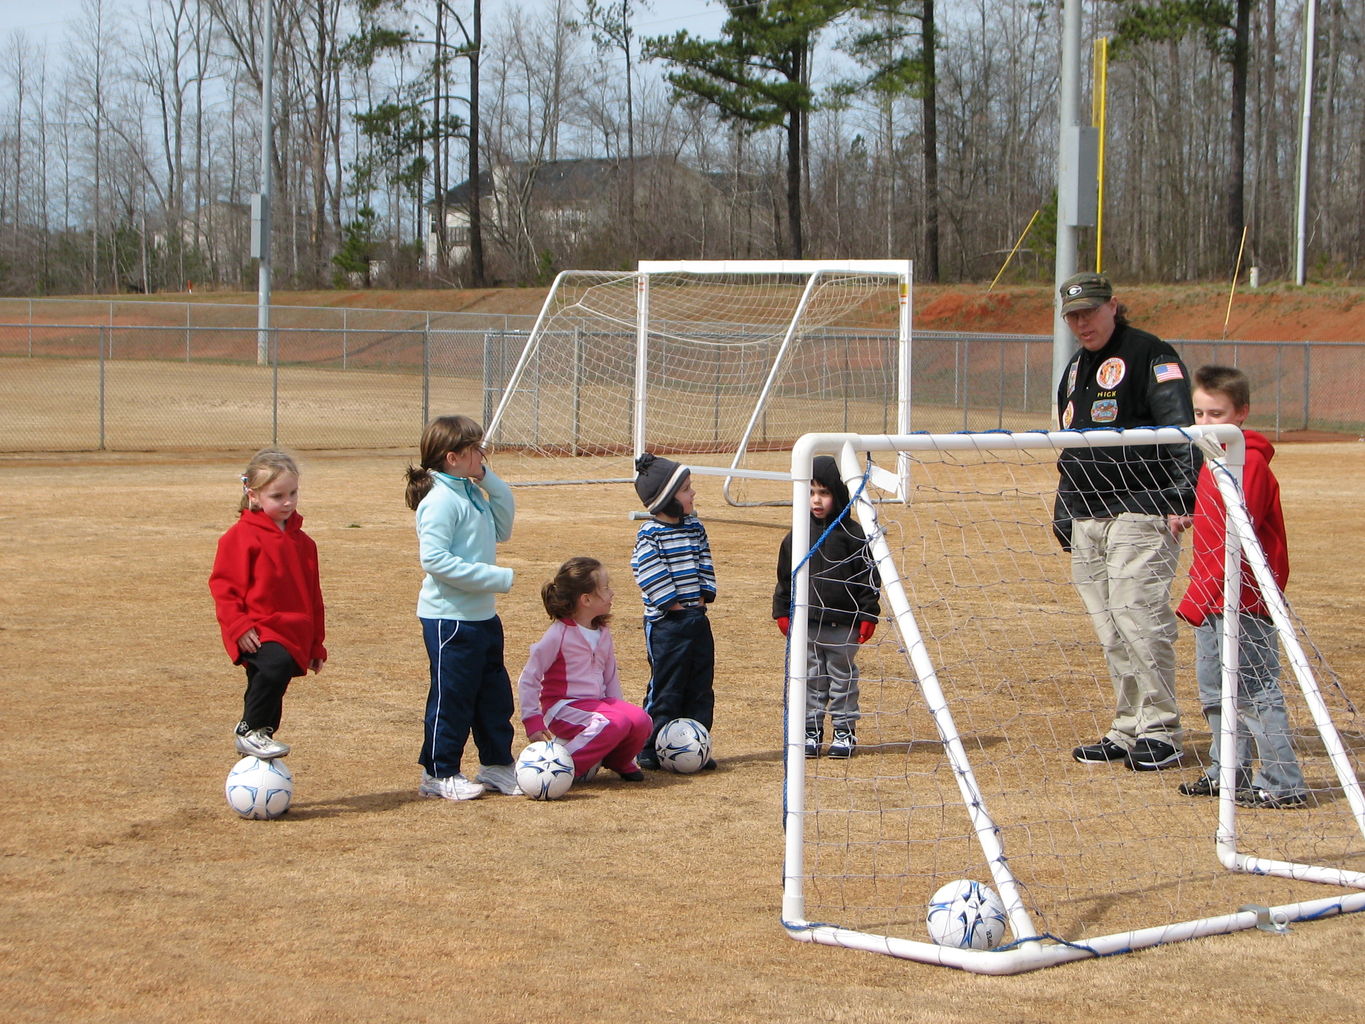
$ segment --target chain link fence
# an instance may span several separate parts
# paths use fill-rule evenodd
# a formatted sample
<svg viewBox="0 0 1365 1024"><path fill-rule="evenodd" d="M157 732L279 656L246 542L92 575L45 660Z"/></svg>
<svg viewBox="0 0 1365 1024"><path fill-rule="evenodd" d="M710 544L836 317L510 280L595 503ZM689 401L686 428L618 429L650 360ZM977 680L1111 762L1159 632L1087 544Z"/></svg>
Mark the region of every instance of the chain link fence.
<svg viewBox="0 0 1365 1024"><path fill-rule="evenodd" d="M272 306L269 331L258 331L256 306L190 303L0 299L0 451L250 449L276 444L302 450L411 446L430 416L459 411L490 419L535 320L530 316ZM1044 429L1053 425L1052 338L1041 336L919 332L914 336L912 421L918 430ZM1304 430L1365 434L1365 345L1353 343L1194 341L1173 341L1190 369L1211 361L1242 367L1254 385L1251 425L1273 436Z"/></svg>

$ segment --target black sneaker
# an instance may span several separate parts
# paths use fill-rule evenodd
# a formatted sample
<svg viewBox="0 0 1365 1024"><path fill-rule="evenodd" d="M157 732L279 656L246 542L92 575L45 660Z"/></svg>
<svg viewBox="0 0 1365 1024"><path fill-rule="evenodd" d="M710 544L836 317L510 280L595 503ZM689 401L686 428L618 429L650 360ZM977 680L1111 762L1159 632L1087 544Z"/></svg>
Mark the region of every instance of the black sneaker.
<svg viewBox="0 0 1365 1024"><path fill-rule="evenodd" d="M1162 769L1178 761L1182 755L1180 751L1172 745L1164 741L1146 738L1136 740L1132 751L1127 754L1126 763L1129 768L1135 771L1149 771Z"/></svg>
<svg viewBox="0 0 1365 1024"><path fill-rule="evenodd" d="M1236 802L1238 806L1249 808L1276 809L1298 809L1306 806L1307 800L1305 795L1292 793L1277 796L1263 789L1250 787L1245 789L1239 789L1236 794Z"/></svg>
<svg viewBox="0 0 1365 1024"><path fill-rule="evenodd" d="M819 731L808 731L805 735L804 748L804 754L806 758L817 758L821 755L822 737Z"/></svg>
<svg viewBox="0 0 1365 1024"><path fill-rule="evenodd" d="M638 769L630 771L616 773L623 782L643 782L645 778L645 773L641 770Z"/></svg>
<svg viewBox="0 0 1365 1024"><path fill-rule="evenodd" d="M829 758L847 758L852 757L856 746L856 736L852 731L836 729L831 743L827 752Z"/></svg>
<svg viewBox="0 0 1365 1024"><path fill-rule="evenodd" d="M1073 758L1077 761L1083 763L1105 763L1124 760L1128 756L1126 751L1107 737L1103 737L1095 744L1079 746L1073 750Z"/></svg>
<svg viewBox="0 0 1365 1024"><path fill-rule="evenodd" d="M1200 775L1197 779L1180 783L1177 790L1185 796L1203 797L1217 796L1220 789L1218 781L1206 775Z"/></svg>
<svg viewBox="0 0 1365 1024"><path fill-rule="evenodd" d="M660 765L656 755L651 748L641 751L636 757L637 766L642 769L656 771L660 770Z"/></svg>

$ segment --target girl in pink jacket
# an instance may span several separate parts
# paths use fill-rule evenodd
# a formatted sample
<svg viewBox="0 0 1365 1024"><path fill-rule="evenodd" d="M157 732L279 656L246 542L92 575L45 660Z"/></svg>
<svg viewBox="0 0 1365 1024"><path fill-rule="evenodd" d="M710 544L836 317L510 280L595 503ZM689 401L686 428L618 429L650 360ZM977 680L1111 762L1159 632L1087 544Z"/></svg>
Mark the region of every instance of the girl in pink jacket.
<svg viewBox="0 0 1365 1024"><path fill-rule="evenodd" d="M527 664L518 682L522 720L530 741L556 739L568 748L580 779L600 762L630 783L645 779L635 759L652 731L652 720L642 708L623 699L609 620L614 596L606 570L597 559L577 556L566 561L542 590L542 600L553 624L531 648Z"/></svg>

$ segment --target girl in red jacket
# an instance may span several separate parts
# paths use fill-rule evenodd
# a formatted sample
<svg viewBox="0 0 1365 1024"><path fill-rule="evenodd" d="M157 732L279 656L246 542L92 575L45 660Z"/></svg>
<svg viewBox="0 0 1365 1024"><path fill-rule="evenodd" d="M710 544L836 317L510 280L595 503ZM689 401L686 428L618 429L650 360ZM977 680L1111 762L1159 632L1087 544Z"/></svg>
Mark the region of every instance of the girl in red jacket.
<svg viewBox="0 0 1365 1024"><path fill-rule="evenodd" d="M266 449L254 455L241 478L243 493L238 520L220 539L209 583L225 648L235 664L243 665L247 678L243 714L234 734L238 752L265 759L285 756L290 748L272 735L280 726L283 697L291 678L320 671L326 659L324 617L316 544L302 529L302 517L297 510L299 472L294 460L283 452Z"/></svg>

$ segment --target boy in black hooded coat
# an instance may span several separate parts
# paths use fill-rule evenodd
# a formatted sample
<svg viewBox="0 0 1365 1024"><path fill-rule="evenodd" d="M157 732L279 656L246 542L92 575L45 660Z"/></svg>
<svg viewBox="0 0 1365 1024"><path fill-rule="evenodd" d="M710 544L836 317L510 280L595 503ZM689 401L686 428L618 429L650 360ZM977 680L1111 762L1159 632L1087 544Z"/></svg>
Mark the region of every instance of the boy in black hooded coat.
<svg viewBox="0 0 1365 1024"><path fill-rule="evenodd" d="M880 614L879 577L871 559L863 529L849 514L844 516L813 553L809 564L811 592L808 614L808 670L805 745L806 757L819 757L823 741L825 713L832 718L833 740L827 752L830 757L851 757L856 745L856 724L859 717L859 684L855 658L858 646L872 637ZM818 456L813 460L811 490L811 543L815 543L849 505L850 496L832 456ZM789 531L780 548L772 615L784 636L788 633L792 603L792 535Z"/></svg>

